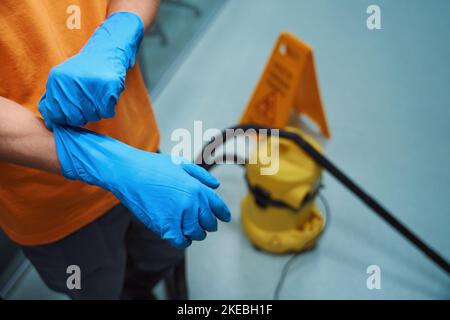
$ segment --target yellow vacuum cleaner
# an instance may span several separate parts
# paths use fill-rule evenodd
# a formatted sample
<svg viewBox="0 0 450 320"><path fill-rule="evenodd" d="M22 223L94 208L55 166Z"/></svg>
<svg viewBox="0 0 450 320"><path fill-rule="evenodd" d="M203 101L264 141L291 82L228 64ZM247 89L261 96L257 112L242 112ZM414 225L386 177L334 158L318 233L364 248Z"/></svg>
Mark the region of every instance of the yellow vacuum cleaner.
<svg viewBox="0 0 450 320"><path fill-rule="evenodd" d="M250 240L258 248L274 253L283 253L300 251L311 248L322 231L325 221L315 202L315 198L321 186L321 167L293 142L287 139L273 139L269 136L267 144L276 143L280 155L271 160L277 164L270 163L279 168L274 175L261 175L262 163L259 159L267 153L261 147L255 149L254 154L255 163L246 164L245 177L249 191L241 201L241 216L243 229ZM301 136L317 149L321 151L320 145L311 137L307 135L298 128L289 127L285 130ZM258 154L264 151L264 155Z"/></svg>
<svg viewBox="0 0 450 320"><path fill-rule="evenodd" d="M213 138L203 149L196 162L207 170L211 170L217 163L223 163L224 158L229 158L230 155L222 155L223 159L210 159L217 156L212 152L208 157L205 149L213 150L217 149L231 138L235 138L248 134L249 129L255 132L262 130L268 133L263 137L256 135L257 144L248 158L243 160L234 155L235 163L244 163L245 171L244 177L249 191L241 200L241 217L243 230L251 242L258 248L273 253L280 253L299 252L313 247L324 228L326 221L315 202L322 185L321 181L322 167L301 148L293 137L298 137L307 141L318 152L322 153L322 149L318 142L297 127L287 127L283 130L277 130L276 136L272 136L273 131L268 128L249 124L251 125L240 125L224 130L221 135ZM267 167L274 167L278 169L269 174L262 174ZM270 155L270 150L278 150L277 155ZM237 133L229 136L230 129Z"/></svg>

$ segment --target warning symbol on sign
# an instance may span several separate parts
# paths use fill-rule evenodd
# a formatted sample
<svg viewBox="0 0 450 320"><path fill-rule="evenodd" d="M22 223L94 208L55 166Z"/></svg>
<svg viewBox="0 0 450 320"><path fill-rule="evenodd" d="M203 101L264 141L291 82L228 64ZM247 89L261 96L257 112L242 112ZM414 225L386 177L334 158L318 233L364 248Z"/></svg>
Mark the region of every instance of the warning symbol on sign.
<svg viewBox="0 0 450 320"><path fill-rule="evenodd" d="M277 93L276 91L272 91L258 101L257 102L255 106L258 115L260 115L263 119L267 119L270 123L274 123L276 116L275 111L276 113L277 101Z"/></svg>

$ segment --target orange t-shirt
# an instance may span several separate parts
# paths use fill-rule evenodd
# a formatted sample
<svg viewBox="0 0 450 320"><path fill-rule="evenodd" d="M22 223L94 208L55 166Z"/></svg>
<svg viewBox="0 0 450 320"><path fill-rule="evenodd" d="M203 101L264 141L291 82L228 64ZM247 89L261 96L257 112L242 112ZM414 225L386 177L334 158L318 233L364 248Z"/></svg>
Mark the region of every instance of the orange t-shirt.
<svg viewBox="0 0 450 320"><path fill-rule="evenodd" d="M78 52L106 17L108 1L104 0L0 0L0 95L16 102L39 115L38 102L45 89L46 82L50 69ZM117 199L110 193L100 188L88 185L81 182L67 180L59 175L6 163L0 162L0 226L12 240L24 245L32 245L49 243L59 240L94 220L118 203ZM88 124L87 128L110 136L138 148L155 152L159 143L159 133L143 80L137 65L127 73L125 90L120 97L114 118ZM80 29L70 29L66 20L74 18L70 5L79 6Z"/></svg>

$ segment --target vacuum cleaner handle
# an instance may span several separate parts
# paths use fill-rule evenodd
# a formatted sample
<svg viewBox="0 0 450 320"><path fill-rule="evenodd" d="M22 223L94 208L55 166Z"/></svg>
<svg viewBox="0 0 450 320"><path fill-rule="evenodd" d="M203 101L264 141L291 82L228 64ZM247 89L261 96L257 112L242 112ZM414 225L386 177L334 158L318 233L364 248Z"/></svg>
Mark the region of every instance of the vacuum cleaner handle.
<svg viewBox="0 0 450 320"><path fill-rule="evenodd" d="M292 132L279 130L279 137L288 139L294 142L322 167L332 175L371 209L380 217L389 224L414 245L424 254L440 267L450 276L450 264L439 254L432 248L423 241L386 209L374 198L365 191L359 186L322 154L319 152L310 144L300 136ZM267 130L267 135L271 135L271 128L266 127L254 124L248 124L244 125L239 125L229 128L233 130L241 129L245 131L248 129L261 130ZM212 142L205 145L200 156L200 165L209 171L215 164L206 164L203 160L203 152ZM222 133L223 140L228 137L224 129Z"/></svg>

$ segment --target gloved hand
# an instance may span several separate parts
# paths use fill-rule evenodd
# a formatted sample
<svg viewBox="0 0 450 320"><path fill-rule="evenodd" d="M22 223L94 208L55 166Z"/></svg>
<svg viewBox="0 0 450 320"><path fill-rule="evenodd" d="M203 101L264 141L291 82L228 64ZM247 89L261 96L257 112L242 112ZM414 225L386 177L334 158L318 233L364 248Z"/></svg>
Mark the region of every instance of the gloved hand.
<svg viewBox="0 0 450 320"><path fill-rule="evenodd" d="M115 108L120 94L124 89L126 74L127 70L133 66L135 61L135 56L144 33L144 27L142 21L136 14L129 12L118 12L107 18L95 32L79 53L51 69L46 86L46 90L39 103L39 110L43 117L47 127L51 130L54 123L63 125L82 126L89 122L113 117L115 113Z"/></svg>
<svg viewBox="0 0 450 320"><path fill-rule="evenodd" d="M62 173L66 178L84 181L89 184L99 186L111 192L127 207L134 213L141 222L176 247L183 248L189 246L192 240L203 240L206 236L206 231L217 231L217 218L228 223L231 218L229 209L213 190L219 186L219 181L202 168L193 163L161 154L148 152L137 149L104 135L79 128L71 128L54 125L54 133L58 157Z"/></svg>

